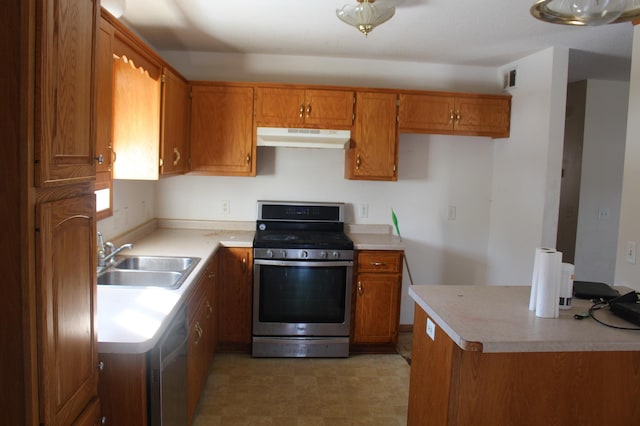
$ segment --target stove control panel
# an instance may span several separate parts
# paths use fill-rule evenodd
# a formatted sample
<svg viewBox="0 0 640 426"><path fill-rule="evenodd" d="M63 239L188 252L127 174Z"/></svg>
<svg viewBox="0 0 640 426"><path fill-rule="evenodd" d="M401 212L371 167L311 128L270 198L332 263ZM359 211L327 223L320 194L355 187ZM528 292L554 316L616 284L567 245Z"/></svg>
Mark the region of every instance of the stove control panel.
<svg viewBox="0 0 640 426"><path fill-rule="evenodd" d="M259 259L276 259L280 260L284 259L293 260L324 260L328 261L343 260L353 260L353 250L335 250L313 249L280 249L254 248L254 258Z"/></svg>

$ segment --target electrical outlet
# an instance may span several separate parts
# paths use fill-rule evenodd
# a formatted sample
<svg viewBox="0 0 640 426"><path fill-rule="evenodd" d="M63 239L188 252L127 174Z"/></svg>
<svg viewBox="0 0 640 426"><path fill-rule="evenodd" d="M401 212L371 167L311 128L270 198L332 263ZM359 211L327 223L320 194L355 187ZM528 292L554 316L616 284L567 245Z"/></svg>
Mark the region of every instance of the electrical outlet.
<svg viewBox="0 0 640 426"><path fill-rule="evenodd" d="M610 209L608 208L599 208L598 211L598 219L603 220L608 218L610 214Z"/></svg>
<svg viewBox="0 0 640 426"><path fill-rule="evenodd" d="M368 209L369 207L367 203L362 203L360 204L359 205L359 217L362 218L367 218L368 216Z"/></svg>
<svg viewBox="0 0 640 426"><path fill-rule="evenodd" d="M448 220L451 221L455 221L456 219L457 212L456 211L456 206L451 205L451 206L448 207Z"/></svg>
<svg viewBox="0 0 640 426"><path fill-rule="evenodd" d="M426 332L429 337L434 341L435 341L435 325L430 318L427 318L426 327Z"/></svg>
<svg viewBox="0 0 640 426"><path fill-rule="evenodd" d="M222 203L221 208L222 214L226 216L230 215L230 200L223 200Z"/></svg>
<svg viewBox="0 0 640 426"><path fill-rule="evenodd" d="M627 262L632 264L636 264L637 244L637 242L633 241L628 241L627 245L626 256L626 260Z"/></svg>

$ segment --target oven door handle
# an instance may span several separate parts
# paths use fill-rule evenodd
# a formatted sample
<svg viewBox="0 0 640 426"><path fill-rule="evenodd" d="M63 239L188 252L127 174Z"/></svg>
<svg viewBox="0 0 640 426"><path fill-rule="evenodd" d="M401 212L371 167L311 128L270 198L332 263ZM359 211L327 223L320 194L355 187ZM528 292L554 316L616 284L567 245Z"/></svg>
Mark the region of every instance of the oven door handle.
<svg viewBox="0 0 640 426"><path fill-rule="evenodd" d="M313 267L334 267L353 266L353 261L304 261L282 260L274 260L258 259L254 259L254 265L284 266L282 267L290 266Z"/></svg>

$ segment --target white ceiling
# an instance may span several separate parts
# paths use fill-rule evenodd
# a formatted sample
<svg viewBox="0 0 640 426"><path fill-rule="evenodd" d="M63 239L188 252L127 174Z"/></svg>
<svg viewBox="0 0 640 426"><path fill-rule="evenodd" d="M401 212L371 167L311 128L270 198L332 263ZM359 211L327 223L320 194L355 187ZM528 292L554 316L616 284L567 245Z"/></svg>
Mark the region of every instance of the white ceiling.
<svg viewBox="0 0 640 426"><path fill-rule="evenodd" d="M596 27L575 27L544 23L533 18L528 11L534 0L377 0L397 5L395 16L365 37L354 28L343 23L336 17L335 9L357 0L126 0L123 19L158 50L181 50L360 58L483 66L500 66L550 46L572 47L570 81L586 78L628 79L632 43L633 27L630 22ZM102 0L106 8L111 3L124 0Z"/></svg>

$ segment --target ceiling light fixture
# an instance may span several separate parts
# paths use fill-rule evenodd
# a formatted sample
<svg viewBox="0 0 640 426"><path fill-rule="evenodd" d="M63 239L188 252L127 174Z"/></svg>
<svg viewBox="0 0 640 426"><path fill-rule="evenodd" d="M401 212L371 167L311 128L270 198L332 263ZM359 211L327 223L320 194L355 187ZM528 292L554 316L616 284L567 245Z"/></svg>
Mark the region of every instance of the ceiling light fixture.
<svg viewBox="0 0 640 426"><path fill-rule="evenodd" d="M536 18L550 23L583 26L589 25L591 26L630 21L640 18L640 0L539 0L530 8L530 13Z"/></svg>
<svg viewBox="0 0 640 426"><path fill-rule="evenodd" d="M356 0L357 4L344 5L341 9L336 9L336 14L339 19L346 23L355 27L366 36L376 27L390 19L395 14L395 7L384 4L374 4L377 0Z"/></svg>

